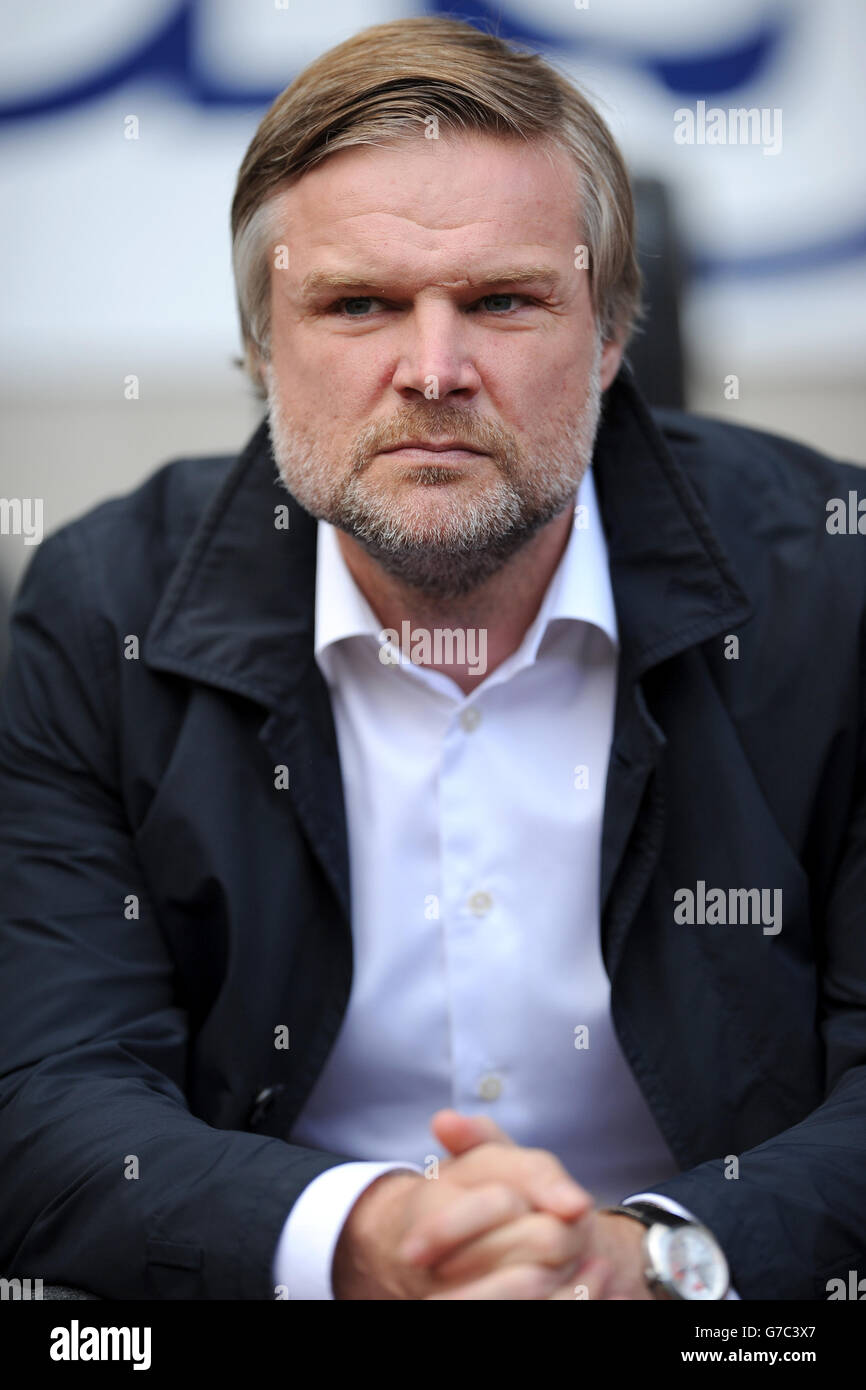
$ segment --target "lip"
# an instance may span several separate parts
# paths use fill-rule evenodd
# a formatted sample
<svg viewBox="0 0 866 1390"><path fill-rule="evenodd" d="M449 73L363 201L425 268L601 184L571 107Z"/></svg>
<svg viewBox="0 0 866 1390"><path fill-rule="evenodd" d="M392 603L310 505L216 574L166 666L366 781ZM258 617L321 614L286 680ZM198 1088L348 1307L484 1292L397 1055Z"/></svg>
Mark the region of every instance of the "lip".
<svg viewBox="0 0 866 1390"><path fill-rule="evenodd" d="M466 452L479 455L480 451L462 441L456 440L437 442L422 440L410 440L379 452L388 453L410 450L422 450L433 453L456 452Z"/></svg>

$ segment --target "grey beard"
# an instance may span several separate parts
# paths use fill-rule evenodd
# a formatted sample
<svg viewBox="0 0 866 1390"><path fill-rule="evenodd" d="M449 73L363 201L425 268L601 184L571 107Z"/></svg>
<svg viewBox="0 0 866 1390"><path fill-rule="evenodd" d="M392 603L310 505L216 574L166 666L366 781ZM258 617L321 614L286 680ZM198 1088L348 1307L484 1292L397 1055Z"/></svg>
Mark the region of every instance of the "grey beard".
<svg viewBox="0 0 866 1390"><path fill-rule="evenodd" d="M533 535L568 506L575 496L576 487L570 478L563 494L547 498L544 504L529 508L514 492L509 492L506 506L498 507L496 518L486 516L487 526L468 527L469 533L463 541L451 539L440 544L413 542L398 534L387 524L376 524L365 507L355 508L350 498L346 498L346 505L327 519L353 537L381 567L408 587L432 599L443 601L453 600L474 592L520 550Z"/></svg>
<svg viewBox="0 0 866 1390"><path fill-rule="evenodd" d="M347 480L334 486L322 450L286 416L271 378L268 382L269 426L273 451L282 483L306 511L351 535L383 569L409 588L433 600L448 601L469 595L503 567L537 532L572 504L585 471L590 464L601 405L599 342L584 405L576 420L564 425L554 444L547 447L543 464L536 469L517 453L513 438L497 426L477 425L478 433L470 436L497 460L498 484L488 495L472 498L456 508L447 500L451 487L459 486L452 471L431 466L413 471L415 486L441 485L443 509L439 519L412 527L411 505L364 490L365 465L383 441L366 430L358 439ZM411 425L421 431L466 435L467 413L458 407L420 405L411 412Z"/></svg>

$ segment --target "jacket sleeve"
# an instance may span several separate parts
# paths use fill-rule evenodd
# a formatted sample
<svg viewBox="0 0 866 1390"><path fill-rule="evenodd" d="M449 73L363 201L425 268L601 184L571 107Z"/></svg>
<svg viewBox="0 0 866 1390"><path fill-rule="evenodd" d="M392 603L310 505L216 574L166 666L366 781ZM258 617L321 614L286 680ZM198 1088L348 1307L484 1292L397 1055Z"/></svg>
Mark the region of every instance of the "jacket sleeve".
<svg viewBox="0 0 866 1390"><path fill-rule="evenodd" d="M172 963L141 874L118 788L111 694L115 636L88 607L78 561L81 545L73 523L43 542L31 561L13 607L11 659L0 700L0 1274L74 1285L108 1299L274 1299L272 1260L287 1216L303 1189L321 1173L348 1157L287 1144L276 1138L214 1128L190 1113L184 1091L189 1023L176 995ZM133 894L138 916L127 910Z"/></svg>
<svg viewBox="0 0 866 1390"><path fill-rule="evenodd" d="M860 695L860 733L853 794L844 841L826 904L815 922L813 937L818 951L821 989L814 1016L802 1019L803 1028L819 1028L825 1049L825 1098L818 1107L797 1124L738 1156L738 1177L724 1159L707 1162L653 1188L687 1206L713 1231L727 1255L732 1281L746 1300L782 1299L825 1300L830 1296L829 1281L837 1278L850 1288L850 1272L866 1278L866 709L864 705L864 648L861 644Z"/></svg>

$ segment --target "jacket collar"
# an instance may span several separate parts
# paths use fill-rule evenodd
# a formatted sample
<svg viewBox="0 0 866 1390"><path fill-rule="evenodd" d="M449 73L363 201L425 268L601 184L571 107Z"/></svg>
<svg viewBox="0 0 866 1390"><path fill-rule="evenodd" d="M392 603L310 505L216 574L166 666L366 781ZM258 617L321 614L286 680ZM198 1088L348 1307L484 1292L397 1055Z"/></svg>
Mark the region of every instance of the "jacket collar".
<svg viewBox="0 0 866 1390"><path fill-rule="evenodd" d="M152 668L172 672L246 696L274 712L283 711L313 662L317 524L283 487L273 458L266 418L260 424L203 513L159 602L144 640L143 657ZM594 475L606 538L621 647L621 681L627 685L659 662L745 621L753 609L686 473L671 453L634 382L630 369L625 364L606 394L594 456Z"/></svg>

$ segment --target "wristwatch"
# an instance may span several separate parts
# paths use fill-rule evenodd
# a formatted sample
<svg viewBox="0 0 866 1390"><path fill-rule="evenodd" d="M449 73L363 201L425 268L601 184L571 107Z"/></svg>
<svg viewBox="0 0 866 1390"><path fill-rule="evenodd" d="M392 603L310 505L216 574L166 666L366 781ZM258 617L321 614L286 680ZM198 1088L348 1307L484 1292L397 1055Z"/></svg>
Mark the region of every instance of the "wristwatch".
<svg viewBox="0 0 866 1390"><path fill-rule="evenodd" d="M723 1300L730 1287L729 1269L724 1253L713 1235L705 1226L681 1217L648 1202L637 1202L605 1208L606 1212L631 1216L647 1227L643 1242L643 1248L647 1263L644 1273L647 1284L655 1297L682 1300Z"/></svg>

